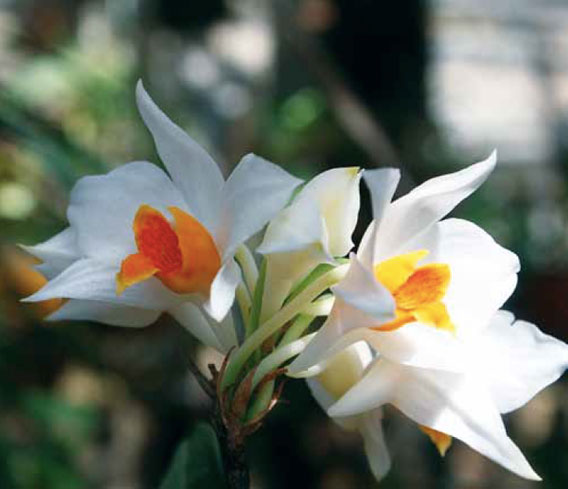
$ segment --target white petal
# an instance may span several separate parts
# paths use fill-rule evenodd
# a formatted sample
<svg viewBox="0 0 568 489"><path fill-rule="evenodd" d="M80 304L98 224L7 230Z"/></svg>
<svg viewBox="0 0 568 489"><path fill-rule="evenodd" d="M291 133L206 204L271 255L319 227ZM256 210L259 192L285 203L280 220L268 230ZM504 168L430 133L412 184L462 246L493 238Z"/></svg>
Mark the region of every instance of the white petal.
<svg viewBox="0 0 568 489"><path fill-rule="evenodd" d="M83 259L76 262L59 275L50 281L39 291L24 300L26 302L35 302L55 298L62 298L81 299L106 302L128 306L139 307L143 309L158 310L163 311L183 301L184 297L173 293L168 289L156 278L152 278L126 289L119 297L116 293L116 275L118 267L109 266L92 259Z"/></svg>
<svg viewBox="0 0 568 489"><path fill-rule="evenodd" d="M232 256L237 247L257 232L289 202L293 190L302 182L284 170L276 165L253 154L249 154L242 159L230 176L223 188L223 203L219 225L216 232L217 242L223 254L223 260Z"/></svg>
<svg viewBox="0 0 568 489"><path fill-rule="evenodd" d="M487 391L480 387L472 377L453 373L402 366L383 359L376 362L362 380L341 399L329 409L328 414L335 416L350 416L388 403L392 404L417 423L458 438L477 451L522 477L534 480L540 480L520 451L507 435L502 420Z"/></svg>
<svg viewBox="0 0 568 489"><path fill-rule="evenodd" d="M393 331L372 331L367 337L367 341L384 357L395 362L410 366L439 369L454 372L463 372L470 366L467 355L469 351L464 343L456 338L449 332L415 322L407 324Z"/></svg>
<svg viewBox="0 0 568 489"><path fill-rule="evenodd" d="M237 345L237 341L232 317L229 313L224 320L220 323L214 321L202 312L199 306L190 302L186 302L169 311L175 319L191 333L202 343L213 348L222 353L227 353L232 347Z"/></svg>
<svg viewBox="0 0 568 489"><path fill-rule="evenodd" d="M320 374L326 367L328 363L333 356L351 345L360 341L371 342L374 332L368 328L368 324L373 324L372 318L344 303L338 298L329 316L316 335L304 350L288 367L288 375L295 377L308 377Z"/></svg>
<svg viewBox="0 0 568 489"><path fill-rule="evenodd" d="M42 264L35 267L48 279L51 279L73 263L81 255L77 245L76 235L74 231L71 227L67 227L66 229L44 242L34 246L21 246L24 250L42 260Z"/></svg>
<svg viewBox="0 0 568 489"><path fill-rule="evenodd" d="M71 192L70 204L67 213L71 227L76 231L78 244L83 256L92 257L118 266L127 255L137 251L132 226L135 215L139 207L144 204L150 205L166 215L168 206L176 206L184 210L188 209L180 193L166 174L155 165L145 162L134 162L117 168L106 175L85 177L79 180Z"/></svg>
<svg viewBox="0 0 568 489"><path fill-rule="evenodd" d="M370 316L374 321L367 325L369 327L393 320L395 317L395 310L396 306L395 301L391 294L380 282L376 280L372 272L361 263L355 254L352 253L350 257L350 264L348 272L345 278L337 285L331 288L335 295L340 298L346 303Z"/></svg>
<svg viewBox="0 0 568 489"><path fill-rule="evenodd" d="M291 205L284 209L269 223L262 242L256 251L266 255L278 253L299 252L310 248L320 248L324 261L331 261L332 257L327 250L327 232L324 220L316 203L311 200L305 200L300 203L294 201Z"/></svg>
<svg viewBox="0 0 568 489"><path fill-rule="evenodd" d="M316 377L306 378L307 385L312 395L321 408L325 411L332 405L336 402L337 399L333 398L319 382Z"/></svg>
<svg viewBox="0 0 568 489"><path fill-rule="evenodd" d="M317 245L313 244L301 251L269 254L266 258L266 272L262 303L262 308L260 320L262 323L279 310L295 284L304 277L319 264L330 259Z"/></svg>
<svg viewBox="0 0 568 489"><path fill-rule="evenodd" d="M489 158L460 171L431 179L416 188L406 195L393 202L385 211L380 226L375 257L377 261L399 254L399 249L409 240L449 213L455 206L474 192L486 179L495 167L496 161L496 154L494 151Z"/></svg>
<svg viewBox="0 0 568 489"><path fill-rule="evenodd" d="M193 215L208 229L213 229L216 225L219 212L224 179L218 166L208 153L188 135L168 118L151 99L139 80L136 90L136 97L139 110L146 125L152 134L159 155L176 185L181 191Z"/></svg>
<svg viewBox="0 0 568 489"><path fill-rule="evenodd" d="M377 481L380 481L389 472L391 465L391 461L388 449L385 440L382 425L382 418L380 410L374 410L359 417L359 430L363 438L364 442L365 451L370 468Z"/></svg>
<svg viewBox="0 0 568 489"><path fill-rule="evenodd" d="M152 310L97 301L70 299L46 319L50 321L73 320L82 320L93 321L115 326L132 327L142 327L147 326L155 322L162 312Z"/></svg>
<svg viewBox="0 0 568 489"><path fill-rule="evenodd" d="M568 367L568 346L563 342L543 333L533 324L523 321L517 321L512 324L513 316L499 313L495 317L473 346L473 355L483 355L483 362L479 362L477 373L488 386L500 412L507 413L522 406L541 390L557 380Z"/></svg>
<svg viewBox="0 0 568 489"><path fill-rule="evenodd" d="M360 204L359 182L362 174L357 167L350 168L339 168L326 171L318 175L305 185L294 201L299 207L305 202L314 202L318 207L324 221L328 239L327 247L332 256L338 257L346 255L353 247L351 236L357 222Z"/></svg>
<svg viewBox="0 0 568 489"><path fill-rule="evenodd" d="M444 301L450 317L457 329L457 335L464 338L476 334L487 325L495 313L511 295L517 283L517 273L520 267L518 258L515 254L497 244L490 235L471 222L459 219L447 219L437 224L405 246L402 252L423 249L431 251L423 263L433 262L449 264L451 279Z"/></svg>
<svg viewBox="0 0 568 489"><path fill-rule="evenodd" d="M387 168L385 169L367 170L364 174L364 178L371 195L373 217L373 221L366 230L358 249L358 256L362 262L369 267L375 263L376 231L400 181L400 173L399 169Z"/></svg>
<svg viewBox="0 0 568 489"><path fill-rule="evenodd" d="M222 321L225 317L232 306L234 301L236 288L241 278L241 273L240 269L234 260L230 259L223 265L215 277L211 286L209 299L202 306L211 317L217 321Z"/></svg>

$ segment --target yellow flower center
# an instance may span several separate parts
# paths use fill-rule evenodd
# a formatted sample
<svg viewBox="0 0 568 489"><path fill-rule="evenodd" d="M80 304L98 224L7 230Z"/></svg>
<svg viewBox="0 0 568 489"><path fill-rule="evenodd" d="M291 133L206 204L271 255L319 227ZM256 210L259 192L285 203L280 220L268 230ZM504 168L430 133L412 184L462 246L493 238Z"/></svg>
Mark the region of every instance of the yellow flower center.
<svg viewBox="0 0 568 489"><path fill-rule="evenodd" d="M157 210L147 205L141 205L133 221L133 227L138 253L127 256L122 262L120 270L116 277L117 291L119 295L128 287L154 276L156 276L166 287L179 294L194 293L208 294L211 284L221 265L220 257L212 237L204 227L193 217L176 207L168 208L174 219L173 225Z"/></svg>
<svg viewBox="0 0 568 489"><path fill-rule="evenodd" d="M374 267L375 278L390 291L396 301L395 319L372 329L383 331L391 331L399 328L411 322L417 321L427 325L455 333L455 327L451 321L445 305L442 301L446 294L451 278L450 267L446 264L433 263L422 266L417 266L419 261L423 259L429 252L425 250L419 250L391 258L380 263Z"/></svg>

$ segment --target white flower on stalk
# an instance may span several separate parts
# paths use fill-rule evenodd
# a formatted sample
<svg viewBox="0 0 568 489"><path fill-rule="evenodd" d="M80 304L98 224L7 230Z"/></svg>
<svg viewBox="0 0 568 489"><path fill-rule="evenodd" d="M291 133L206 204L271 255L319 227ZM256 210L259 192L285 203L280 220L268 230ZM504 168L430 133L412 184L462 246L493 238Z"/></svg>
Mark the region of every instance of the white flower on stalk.
<svg viewBox="0 0 568 489"><path fill-rule="evenodd" d="M266 284L263 299L263 314L267 315L279 309L294 284L320 263L335 264L335 259L346 255L353 247L351 237L357 221L360 204L359 184L361 175L358 167L329 169L315 177L304 186L290 205L281 211L270 223L266 230L262 243L256 250L267 257Z"/></svg>
<svg viewBox="0 0 568 489"><path fill-rule="evenodd" d="M361 379L367 366L372 362L373 355L368 345L364 342L357 342L335 355L318 376L307 379L307 383L313 396L321 407L326 411ZM382 414L381 409L374 409L361 414L343 417L333 417L332 419L344 429L359 432L363 438L365 451L369 465L373 474L377 480L382 479L390 469L391 461L384 437L382 426Z"/></svg>
<svg viewBox="0 0 568 489"><path fill-rule="evenodd" d="M218 166L208 153L162 113L139 83L136 92L139 111L154 139L158 152L170 175L149 162L135 162L124 165L106 175L83 177L72 190L67 216L70 226L51 240L27 249L45 262L40 268L50 280L42 289L25 300L40 301L56 297L71 299L49 319L84 319L125 326L144 326L154 322L161 312L167 311L205 343L224 352L237 342L229 311L234 301L235 290L241 278L241 272L233 257L238 247L259 230L287 203L300 181L275 165L252 154L245 156L225 182ZM203 316L201 307L209 314Z"/></svg>
<svg viewBox="0 0 568 489"><path fill-rule="evenodd" d="M515 288L519 266L517 257L497 244L488 234L470 222L457 219L440 220L482 184L495 166L496 157L493 153L487 160L458 172L429 180L398 200L390 202L399 179L398 171L389 169L366 172L365 179L371 191L374 219L365 234L357 255L351 255L348 275L333 290L336 300L328 320L299 357L290 365L291 375L306 376L319 373L332 356L354 342L365 340L378 352L378 359L364 379L328 410L330 414L339 416L352 415L390 402L423 427L443 453L454 435L478 451L523 477L539 479L519 450L507 436L500 416L501 404L490 396L488 385L472 374L485 360L486 342L480 350L478 339L495 328L487 326ZM534 335L534 343L526 342L528 354L536 357L549 354L550 367L534 372L536 384L524 391L523 404L536 392L558 377L566 367L566 346L547 337ZM523 376L502 387L500 395L507 396L512 385L523 390ZM507 349L506 339L493 348ZM543 366L542 361L534 359L532 364ZM510 348L514 348L515 338L512 334Z"/></svg>

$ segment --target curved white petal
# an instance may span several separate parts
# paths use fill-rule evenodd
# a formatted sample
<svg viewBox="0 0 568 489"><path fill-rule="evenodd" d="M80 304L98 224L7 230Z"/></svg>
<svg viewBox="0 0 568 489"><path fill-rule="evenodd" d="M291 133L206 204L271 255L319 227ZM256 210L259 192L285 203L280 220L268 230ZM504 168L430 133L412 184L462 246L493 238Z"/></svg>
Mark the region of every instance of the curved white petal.
<svg viewBox="0 0 568 489"><path fill-rule="evenodd" d="M333 293L344 302L368 315L373 320L366 326L371 327L394 319L396 306L394 298L391 294L380 282L376 280L372 272L362 264L353 252L350 257L350 264L348 272L344 279L337 285L332 288Z"/></svg>
<svg viewBox="0 0 568 489"><path fill-rule="evenodd" d="M434 262L449 264L451 276L450 284L444 299L449 315L456 328L458 337L464 338L476 334L488 325L489 321L512 293L517 283L517 273L520 267L518 257L513 253L497 244L489 234L471 222L459 219L447 219L436 224L427 231L410 242L403 248L402 252L423 249L430 250L429 254L422 263Z"/></svg>
<svg viewBox="0 0 568 489"><path fill-rule="evenodd" d="M408 241L450 212L455 206L474 192L487 178L494 168L496 163L496 151L490 157L483 161L457 172L430 179L407 194L393 202L384 212L378 233L379 238L376 243L375 257L378 261L400 253L400 249Z"/></svg>
<svg viewBox="0 0 568 489"><path fill-rule="evenodd" d="M211 317L217 321L222 321L226 316L234 302L236 288L241 278L241 270L233 259L229 259L221 268L218 272L211 285L209 298L203 305L204 309Z"/></svg>
<svg viewBox="0 0 568 489"><path fill-rule="evenodd" d="M371 196L373 218L373 222L368 227L362 239L357 253L360 260L365 266L370 267L375 263L375 253L377 238L376 231L400 181L400 170L391 168L364 171L363 177L369 189Z"/></svg>
<svg viewBox="0 0 568 489"><path fill-rule="evenodd" d="M136 89L136 99L141 116L152 135L159 155L176 185L181 191L189 207L190 212L208 229L214 229L217 223L221 201L224 179L218 166L208 153L188 135L168 118L151 99L145 90L140 80Z"/></svg>
<svg viewBox="0 0 568 489"><path fill-rule="evenodd" d="M380 481L389 472L391 465L391 458L385 440L382 425L382 416L380 410L375 410L360 416L359 415L358 429L363 438L365 451L370 468L377 481Z"/></svg>
<svg viewBox="0 0 568 489"><path fill-rule="evenodd" d="M308 182L293 202L300 207L306 202L314 202L318 207L324 221L327 232L327 247L332 256L337 257L346 255L353 247L351 237L357 222L360 204L359 182L362 174L357 167L339 168L328 170L318 175Z"/></svg>
<svg viewBox="0 0 568 489"><path fill-rule="evenodd" d="M288 367L288 375L295 377L309 377L320 374L325 368L332 357L351 345L360 341L366 341L370 343L374 332L367 327L374 322L372 318L342 302L338 297L329 316L313 339L304 350Z"/></svg>
<svg viewBox="0 0 568 489"><path fill-rule="evenodd" d="M178 190L166 174L155 165L145 162L134 162L122 166L105 175L85 177L79 180L71 192L70 203L67 214L71 226L76 232L78 246L82 255L119 266L122 260L128 255L137 251L132 226L135 215L139 207L144 204L150 205L166 215L168 206L175 206L187 211L187 206Z"/></svg>
<svg viewBox="0 0 568 489"><path fill-rule="evenodd" d="M360 204L359 189L360 173L357 168L339 168L326 171L318 175L305 185L295 198L291 205L279 213L269 225L262 243L257 251L264 254L283 252L298 251L310 246L318 245L328 257L326 261L331 261L332 257L344 256L353 246L351 238L357 219Z"/></svg>
<svg viewBox="0 0 568 489"><path fill-rule="evenodd" d="M453 336L450 332L414 322L392 331L372 331L367 336L367 340L377 351L381 356L395 362L410 366L437 369L453 372L464 372L470 365L468 356L469 351L466 344Z"/></svg>
<svg viewBox="0 0 568 489"><path fill-rule="evenodd" d="M168 312L183 326L202 343L213 348L222 353L227 353L232 347L237 345L237 341L232 316L229 314L223 322L217 323L207 316L203 314L199 306L190 302L186 302L172 309Z"/></svg>
<svg viewBox="0 0 568 489"><path fill-rule="evenodd" d="M57 310L45 319L51 321L74 320L82 320L93 321L115 326L132 327L142 327L147 326L155 322L162 312L158 311L97 301L73 299L70 299Z"/></svg>
<svg viewBox="0 0 568 489"><path fill-rule="evenodd" d="M237 247L257 232L285 206L289 201L293 191L302 181L298 179L276 165L253 154L249 154L244 157L234 170L223 187L221 215L216 232L217 242L224 259L232 257Z"/></svg>
<svg viewBox="0 0 568 489"><path fill-rule="evenodd" d="M568 367L568 345L542 332L533 324L523 321L513 322L513 315L500 313L495 316L489 325L472 346L472 355L479 360L475 363L476 372L488 387L500 412L505 413L512 411L522 406L541 390L557 380Z"/></svg>
<svg viewBox="0 0 568 489"><path fill-rule="evenodd" d="M376 362L362 380L341 399L328 410L331 416L353 415L388 403L392 404L417 423L458 438L480 453L520 476L532 480L540 480L518 448L507 435L502 420L487 391L480 387L473 377L453 373L402 366L383 359Z"/></svg>
<svg viewBox="0 0 568 489"><path fill-rule="evenodd" d="M289 206L282 210L269 224L264 235L262 242L256 250L259 253L267 255L278 253L300 252L309 247L322 250L324 261L331 261L332 257L327 248L327 233L324 220L315 201L311 200L305 200L300 203L295 201Z"/></svg>
<svg viewBox="0 0 568 489"><path fill-rule="evenodd" d="M71 227L68 227L45 242L32 246L20 246L27 252L42 260L41 264L36 266L36 269L42 273L47 279L53 278L79 258L80 254L77 244L76 233Z"/></svg>
<svg viewBox="0 0 568 489"><path fill-rule="evenodd" d="M168 289L156 278L151 278L143 282L134 285L126 290L120 295L116 295L116 275L118 267L103 264L96 260L86 258L76 262L56 277L48 282L44 287L31 296L22 301L27 302L35 302L55 298L86 299L84 300L98 301L153 310L166 310L185 300L183 296L175 294Z"/></svg>

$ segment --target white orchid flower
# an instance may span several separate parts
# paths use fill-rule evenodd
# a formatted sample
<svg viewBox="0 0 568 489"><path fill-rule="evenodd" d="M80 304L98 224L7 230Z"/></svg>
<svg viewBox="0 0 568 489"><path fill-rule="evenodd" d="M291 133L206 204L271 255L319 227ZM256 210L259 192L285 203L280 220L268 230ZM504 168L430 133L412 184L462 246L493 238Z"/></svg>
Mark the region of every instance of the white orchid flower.
<svg viewBox="0 0 568 489"><path fill-rule="evenodd" d="M131 162L105 175L83 177L72 190L67 216L70 226L54 238L28 250L44 261L42 268L51 280L27 301L40 301L56 297L70 299L51 319L89 319L117 325L142 326L152 323L162 311L167 311L205 343L225 352L236 343L236 335L231 323L229 312L242 274L233 257L237 249L281 210L301 181L270 162L251 154L244 157L225 182L217 165L209 154L161 112L139 82L136 92L138 107L145 123L153 137L159 154L170 175L148 162ZM209 317L201 313L201 307L207 312Z"/></svg>
<svg viewBox="0 0 568 489"><path fill-rule="evenodd" d="M430 180L396 201L389 203L398 181L398 172L391 170L370 171L364 176L372 194L374 219L364 237L357 255L352 255L348 275L333 289L336 296L334 307L326 323L289 369L291 375L304 376L319 373L331 356L353 342L365 340L378 351L378 359L363 379L328 411L335 416L354 415L390 402L422 426L443 453L454 436L515 473L530 479L539 478L507 435L499 413L521 405L539 390L557 378L566 367L566 346L538 333L534 326L520 323L528 332L516 334L511 327L503 328L501 315L494 316L515 287L519 266L517 257L497 244L488 234L470 222L457 219L439 220L482 184L494 167L496 158L494 153L486 160L461 171ZM497 364L491 364L485 354L491 347L498 359L514 352L524 344L523 361L534 357L530 366L542 367L531 380L528 370L506 377L515 362L504 360L503 379L493 392L490 376L473 375L486 366L493 375ZM502 402L510 397L510 405L506 409ZM545 368L543 358L551 359Z"/></svg>
<svg viewBox="0 0 568 489"><path fill-rule="evenodd" d="M372 365L364 377L327 411L334 416L356 415L389 403L394 405L407 416L424 427L441 450L448 447L452 437L458 438L477 451L522 477L534 480L540 480L518 448L507 435L500 413L507 413L522 406L541 390L558 379L568 366L568 345L541 332L535 325L522 321L515 321L510 313L502 311L496 314L487 327L468 340L466 355L467 368L462 372L452 372L404 365L382 357Z"/></svg>
<svg viewBox="0 0 568 489"><path fill-rule="evenodd" d="M366 171L364 177L371 193L374 218L367 230L356 255L351 254L348 274L333 290L336 300L328 320L302 354L291 366L291 372L297 374L320 363L353 342L366 340L383 355L405 364L455 369L454 360L459 360L460 355L456 350L457 339L468 336L487 323L512 292L516 284L519 265L516 255L498 245L488 234L472 223L457 219L439 220L480 186L495 166L496 157L493 153L488 159L455 173L431 179L397 200L390 202L399 179L399 170L389 169ZM444 348L444 355L440 355L440 348Z"/></svg>
<svg viewBox="0 0 568 489"><path fill-rule="evenodd" d="M361 379L367 366L372 362L373 357L370 347L364 342L359 342L350 346L333 357L324 371L317 376L306 380L312 394L320 406L326 411ZM375 409L364 413L352 416L331 418L344 429L359 432L363 439L368 462L372 472L377 480L382 479L390 469L391 463L382 428L382 409Z"/></svg>
<svg viewBox="0 0 568 489"><path fill-rule="evenodd" d="M351 238L357 221L360 204L359 184L361 175L358 167L331 169L316 176L302 188L291 204L280 212L269 224L262 242L257 251L267 257L266 283L263 299L263 316L269 315L279 308L295 283L320 263L335 263L335 258L344 256L354 247Z"/></svg>

